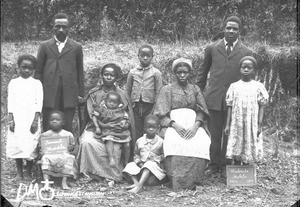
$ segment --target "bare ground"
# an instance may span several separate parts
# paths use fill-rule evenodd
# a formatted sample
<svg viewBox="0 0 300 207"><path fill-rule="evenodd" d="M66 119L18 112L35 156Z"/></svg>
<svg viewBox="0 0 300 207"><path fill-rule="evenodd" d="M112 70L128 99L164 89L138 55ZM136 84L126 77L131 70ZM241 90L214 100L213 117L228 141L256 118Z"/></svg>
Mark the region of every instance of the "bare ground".
<svg viewBox="0 0 300 207"><path fill-rule="evenodd" d="M265 134L264 141L265 159L257 168L257 185L248 187L227 187L225 179L218 176L213 177L205 176L202 185L197 187L195 191L180 191L174 192L167 184L159 186L146 186L140 194L136 195L126 192L125 187L129 184L126 182L118 183L111 187L105 182L96 183L91 181L89 178L83 177L76 181L71 182L73 189L66 191L61 191L58 182L54 186L56 195L52 201L37 201L35 196L28 196L21 204L15 201L19 184L10 181L16 174L16 168L14 160L6 159L5 154L6 133L5 130L7 119L5 115L1 119L1 194L14 203L14 206L41 206L47 204L53 206L110 206L114 207L125 206L173 206L224 206L290 206L296 202L300 197L299 184L297 177L299 173L299 153L297 141L285 142L280 140L274 131L277 130L265 128L264 133ZM85 55L86 69L90 69L111 61L118 63L125 68L129 68L136 63L137 59L133 58L135 55L137 47L137 43L112 44L92 43L86 45L85 50ZM18 54L25 52L36 55L38 43L6 43L2 45L2 63L14 65ZM165 55L175 56L183 51L188 55L192 55L199 52L203 52L203 47L199 49L197 45L193 46L189 46L189 51L185 45L156 45L155 50L165 51L156 56L157 60ZM119 55L123 59L119 59L109 54ZM295 137L290 140L297 140ZM41 188L44 185L39 184ZM130 51L135 54L128 53Z"/></svg>

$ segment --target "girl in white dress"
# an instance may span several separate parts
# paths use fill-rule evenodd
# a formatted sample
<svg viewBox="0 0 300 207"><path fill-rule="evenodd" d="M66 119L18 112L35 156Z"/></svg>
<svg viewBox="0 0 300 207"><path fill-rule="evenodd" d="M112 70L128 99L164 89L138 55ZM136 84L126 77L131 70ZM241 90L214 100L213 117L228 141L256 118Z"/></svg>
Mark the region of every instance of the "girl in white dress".
<svg viewBox="0 0 300 207"><path fill-rule="evenodd" d="M26 170L25 179L31 179L32 160L37 157L36 149L38 138L41 133L41 128L40 119L43 100L43 90L41 82L31 77L36 66L37 61L35 57L28 54L18 56L18 67L19 77L11 80L8 86L8 103L9 125L7 140L7 145L6 149L7 157L15 159L17 167L17 173L16 180L23 180L23 159L26 159Z"/></svg>
<svg viewBox="0 0 300 207"><path fill-rule="evenodd" d="M254 71L257 66L257 62L256 59L250 56L246 56L241 59L240 64L241 80L231 84L226 95L226 101L228 108L227 120L224 134L229 135L226 157L233 160L234 164L238 165L243 164L252 164L261 160L263 156L263 141L262 136L260 136L265 106L268 102L268 93L263 84L257 81L253 80Z"/></svg>

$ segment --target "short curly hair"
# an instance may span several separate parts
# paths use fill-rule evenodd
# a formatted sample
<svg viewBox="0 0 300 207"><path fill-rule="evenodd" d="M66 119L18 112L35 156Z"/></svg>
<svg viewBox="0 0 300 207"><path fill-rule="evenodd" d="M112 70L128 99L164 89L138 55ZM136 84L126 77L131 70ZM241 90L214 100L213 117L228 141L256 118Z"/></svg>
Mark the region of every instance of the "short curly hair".
<svg viewBox="0 0 300 207"><path fill-rule="evenodd" d="M32 62L34 69L35 69L37 64L37 60L36 57L32 56L34 55L27 54L23 54L19 56L17 60L18 67L20 67L21 64L23 60L28 60Z"/></svg>
<svg viewBox="0 0 300 207"><path fill-rule="evenodd" d="M242 27L242 23L240 18L236 16L232 16L228 17L225 21L223 27L224 25L224 29L226 26L228 21L229 22L234 22L238 24L239 25L239 29L243 28Z"/></svg>
<svg viewBox="0 0 300 207"><path fill-rule="evenodd" d="M140 53L142 49L146 48L150 50L153 56L154 52L154 49L152 48L153 47L147 44L143 44L145 45L140 46L138 50L138 55Z"/></svg>
<svg viewBox="0 0 300 207"><path fill-rule="evenodd" d="M67 19L68 21L69 22L70 22L69 17L67 14L63 13L58 13L54 15L52 21L53 25L54 24L56 19Z"/></svg>
<svg viewBox="0 0 300 207"><path fill-rule="evenodd" d="M49 115L48 121L50 121L51 116L54 114L59 114L61 116L62 120L66 121L65 120L65 115L62 111L54 109L54 110L51 111Z"/></svg>
<svg viewBox="0 0 300 207"><path fill-rule="evenodd" d="M160 121L158 117L155 115L151 115L151 114L147 116L144 121L144 125L146 125L146 123L150 120L152 120L156 122L158 126L159 124L160 126Z"/></svg>

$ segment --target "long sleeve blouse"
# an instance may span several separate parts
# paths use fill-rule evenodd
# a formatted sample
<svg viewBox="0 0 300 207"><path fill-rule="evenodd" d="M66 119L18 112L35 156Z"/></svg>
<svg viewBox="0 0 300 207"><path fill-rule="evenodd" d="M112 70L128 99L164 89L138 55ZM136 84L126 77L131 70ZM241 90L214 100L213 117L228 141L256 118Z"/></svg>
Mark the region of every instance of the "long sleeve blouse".
<svg viewBox="0 0 300 207"><path fill-rule="evenodd" d="M196 113L196 121L205 121L205 119L209 114L203 95L199 87L188 83L185 87L180 86L176 81L174 83L167 85L162 88L157 101L154 113L159 117L161 121L161 125L164 127L169 127L172 120L170 119L169 114L173 109L184 108L188 108L193 109Z"/></svg>

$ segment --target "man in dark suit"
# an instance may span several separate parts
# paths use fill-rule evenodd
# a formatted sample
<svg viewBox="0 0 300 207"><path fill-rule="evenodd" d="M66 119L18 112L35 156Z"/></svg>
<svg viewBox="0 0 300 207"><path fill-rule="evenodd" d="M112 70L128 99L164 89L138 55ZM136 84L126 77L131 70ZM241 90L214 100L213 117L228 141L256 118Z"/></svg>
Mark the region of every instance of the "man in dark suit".
<svg viewBox="0 0 300 207"><path fill-rule="evenodd" d="M39 79L42 83L44 92L43 115L43 125L44 131L48 130L48 125L49 113L54 109L64 112L65 116L65 124L64 128L69 131L72 131L72 122L78 102L82 102L84 94L84 84L83 61L83 57L82 46L68 37L69 27L69 19L67 15L63 13L58 13L53 18L53 29L55 36L49 40L41 43L39 47L37 57L38 61L35 73L35 78Z"/></svg>
<svg viewBox="0 0 300 207"><path fill-rule="evenodd" d="M247 55L252 55L252 52L248 48L243 45L239 39L241 25L241 21L237 16L232 16L227 18L224 24L224 38L217 41L211 44L206 47L203 62L198 72L197 84L205 94L205 99L209 110L210 116L208 127L211 134L211 138L210 157L211 161L209 168L210 173L221 171L223 174L227 161L225 158L228 138L224 135L223 131L226 120L227 109L225 101L225 96L230 84L239 80L240 78L240 73L239 62L241 58ZM209 73L209 78L207 81L208 74Z"/></svg>

